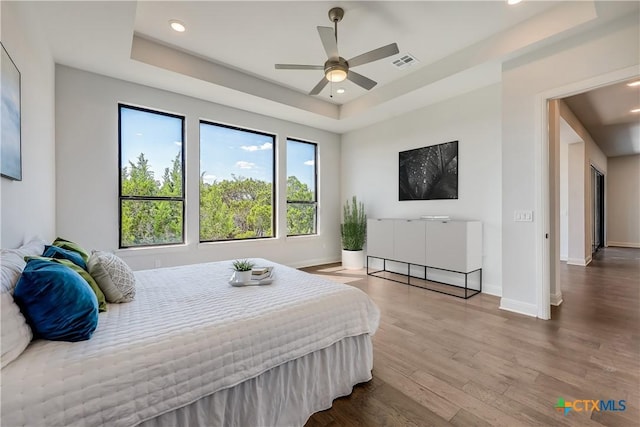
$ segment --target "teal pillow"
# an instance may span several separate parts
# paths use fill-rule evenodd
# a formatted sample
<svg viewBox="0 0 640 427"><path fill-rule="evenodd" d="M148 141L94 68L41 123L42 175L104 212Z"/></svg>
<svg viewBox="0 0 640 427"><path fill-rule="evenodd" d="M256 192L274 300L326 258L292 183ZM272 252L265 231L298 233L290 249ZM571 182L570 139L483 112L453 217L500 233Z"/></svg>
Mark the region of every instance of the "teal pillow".
<svg viewBox="0 0 640 427"><path fill-rule="evenodd" d="M77 253L81 256L85 263L89 261L89 253L78 244L68 240L58 237L57 237L52 244L54 246L60 247Z"/></svg>
<svg viewBox="0 0 640 427"><path fill-rule="evenodd" d="M89 339L97 327L98 321L98 302L95 294L80 275L67 266L54 262L37 259L28 261L14 291L14 298L31 327L36 337L50 340L75 342Z"/></svg>
<svg viewBox="0 0 640 427"><path fill-rule="evenodd" d="M105 295L95 280L89 272L67 259L59 259L42 256L33 256L29 257L24 257L25 261L29 261L35 259L59 263L68 267L75 271L85 280L97 297L99 310L101 312L107 311L107 304Z"/></svg>
<svg viewBox="0 0 640 427"><path fill-rule="evenodd" d="M87 266L84 260L81 255L74 251L55 246L46 245L45 250L42 255L45 257L59 259L64 259L68 260L72 262L83 269L87 270Z"/></svg>

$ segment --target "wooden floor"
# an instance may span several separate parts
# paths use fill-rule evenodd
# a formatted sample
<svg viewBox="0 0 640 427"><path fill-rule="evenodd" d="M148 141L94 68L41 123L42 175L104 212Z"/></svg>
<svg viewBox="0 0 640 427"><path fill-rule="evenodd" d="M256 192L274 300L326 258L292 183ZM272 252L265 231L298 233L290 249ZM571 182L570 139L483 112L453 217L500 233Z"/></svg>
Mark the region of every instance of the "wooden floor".
<svg viewBox="0 0 640 427"><path fill-rule="evenodd" d="M358 287L371 296L381 310L381 324L374 338L374 367L372 381L356 387L350 396L335 400L331 409L312 415L306 426L510 426L640 426L640 249L607 248L598 252L589 267L562 266L562 288L564 301L561 306L552 308L552 320L546 321L499 310L499 298L483 294L464 300L368 276L363 271L349 272L336 265L311 268L307 271ZM570 400L626 400L626 411L570 411L566 416L554 408L559 398Z"/></svg>

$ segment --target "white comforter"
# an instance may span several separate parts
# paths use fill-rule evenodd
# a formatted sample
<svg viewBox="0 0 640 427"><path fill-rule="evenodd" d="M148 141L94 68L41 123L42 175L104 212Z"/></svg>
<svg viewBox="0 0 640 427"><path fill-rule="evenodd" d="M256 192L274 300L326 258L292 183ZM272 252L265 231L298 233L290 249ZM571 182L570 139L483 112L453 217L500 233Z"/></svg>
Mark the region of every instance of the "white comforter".
<svg viewBox="0 0 640 427"><path fill-rule="evenodd" d="M229 261L137 272L137 300L124 304L110 304L107 312L100 314L98 327L91 340L76 343L35 340L20 357L2 370L1 426L58 426L87 425L130 426L183 406L219 390L230 387L276 366L332 344L346 337L375 333L380 313L365 293L356 288L332 282L280 265L258 259L259 265L274 265L274 283L267 286L231 287L227 282L231 273Z"/></svg>

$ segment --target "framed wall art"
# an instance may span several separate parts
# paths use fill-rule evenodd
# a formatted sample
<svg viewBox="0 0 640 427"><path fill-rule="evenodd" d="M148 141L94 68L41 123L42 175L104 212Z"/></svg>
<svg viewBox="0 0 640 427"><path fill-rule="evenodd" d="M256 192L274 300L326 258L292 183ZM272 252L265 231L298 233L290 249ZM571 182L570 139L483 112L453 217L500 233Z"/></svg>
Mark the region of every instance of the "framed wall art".
<svg viewBox="0 0 640 427"><path fill-rule="evenodd" d="M458 141L451 142L405 151L399 153L399 201L416 200L458 199Z"/></svg>
<svg viewBox="0 0 640 427"><path fill-rule="evenodd" d="M0 66L1 73L0 77L1 81L0 91L1 101L0 119L1 123L0 136L0 174L4 177L14 180L22 181L21 142L21 77L18 69L6 50L4 46L0 43L2 47L1 51Z"/></svg>

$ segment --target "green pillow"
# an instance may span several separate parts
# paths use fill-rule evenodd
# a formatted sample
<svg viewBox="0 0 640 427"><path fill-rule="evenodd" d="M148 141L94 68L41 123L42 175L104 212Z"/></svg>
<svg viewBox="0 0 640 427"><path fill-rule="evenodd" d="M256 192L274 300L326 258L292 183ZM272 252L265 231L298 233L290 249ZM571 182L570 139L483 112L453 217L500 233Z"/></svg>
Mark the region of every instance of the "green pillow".
<svg viewBox="0 0 640 427"><path fill-rule="evenodd" d="M89 256L88 252L81 247L81 246L76 243L67 240L59 237L57 237L52 244L52 245L76 252L82 257L85 263L89 261Z"/></svg>
<svg viewBox="0 0 640 427"><path fill-rule="evenodd" d="M27 262L32 259L36 259L55 262L61 264L70 268L79 274L84 279L94 292L97 298L99 311L102 312L107 311L107 306L106 299L104 294L91 275L81 267L66 259L59 259L42 256L29 256L24 258Z"/></svg>

